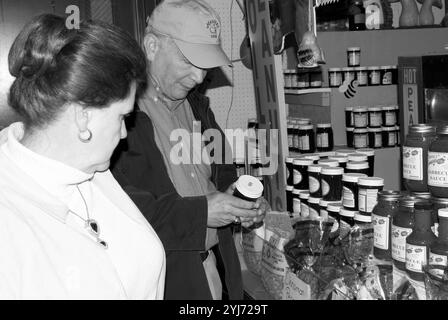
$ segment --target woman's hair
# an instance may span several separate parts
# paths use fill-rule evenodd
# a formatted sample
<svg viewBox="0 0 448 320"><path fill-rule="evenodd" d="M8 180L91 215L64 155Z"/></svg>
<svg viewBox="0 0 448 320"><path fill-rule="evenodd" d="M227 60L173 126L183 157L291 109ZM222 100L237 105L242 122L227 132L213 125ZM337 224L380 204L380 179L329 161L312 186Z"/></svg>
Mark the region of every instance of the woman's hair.
<svg viewBox="0 0 448 320"><path fill-rule="evenodd" d="M41 127L56 119L67 103L76 103L90 107L104 108L116 101L126 98L129 94L132 82L136 82L138 89L143 89L146 85L146 59L145 55L137 43L124 31L117 27L97 21L84 21L80 23L80 29L67 29L64 18L49 14L45 14L36 17L24 27L13 43L9 53L9 71L16 78L10 89L8 100L11 107L19 113L27 126Z"/></svg>

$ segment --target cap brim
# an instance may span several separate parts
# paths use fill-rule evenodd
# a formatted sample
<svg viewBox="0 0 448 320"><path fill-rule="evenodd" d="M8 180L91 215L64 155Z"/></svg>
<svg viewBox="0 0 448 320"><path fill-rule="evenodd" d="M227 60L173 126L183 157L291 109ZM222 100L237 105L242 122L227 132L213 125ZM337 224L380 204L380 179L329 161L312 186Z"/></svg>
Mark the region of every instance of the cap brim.
<svg viewBox="0 0 448 320"><path fill-rule="evenodd" d="M185 42L180 40L174 39L175 43L181 51L184 56L194 65L199 68L208 69L223 66L232 66L232 63L222 49L220 45L216 44L196 44Z"/></svg>

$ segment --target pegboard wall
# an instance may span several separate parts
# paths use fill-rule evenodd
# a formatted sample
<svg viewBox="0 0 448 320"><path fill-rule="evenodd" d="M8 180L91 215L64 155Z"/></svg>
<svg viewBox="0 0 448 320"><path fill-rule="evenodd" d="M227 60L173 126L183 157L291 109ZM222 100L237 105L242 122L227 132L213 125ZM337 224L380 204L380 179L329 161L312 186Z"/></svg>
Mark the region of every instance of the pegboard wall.
<svg viewBox="0 0 448 320"><path fill-rule="evenodd" d="M246 128L248 118L256 118L256 107L254 91L252 71L245 67L241 61L233 63L233 68L225 66L221 68L227 79L230 84L207 90L207 95L210 99L212 109L218 123L223 129L228 128ZM243 14L235 0L206 0L220 15L222 26L221 38L222 42L222 47L231 60L240 59L240 46L246 34L245 22L243 19ZM231 107L227 125L226 121L230 107Z"/></svg>

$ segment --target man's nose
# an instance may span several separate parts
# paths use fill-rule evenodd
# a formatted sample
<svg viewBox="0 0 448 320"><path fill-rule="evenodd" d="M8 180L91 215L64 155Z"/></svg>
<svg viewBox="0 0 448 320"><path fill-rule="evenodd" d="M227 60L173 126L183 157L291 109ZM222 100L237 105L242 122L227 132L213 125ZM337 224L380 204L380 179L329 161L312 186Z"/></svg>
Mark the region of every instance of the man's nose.
<svg viewBox="0 0 448 320"><path fill-rule="evenodd" d="M207 71L203 69L198 68L194 66L191 67L193 68L192 75L192 79L198 84L202 83L206 75Z"/></svg>

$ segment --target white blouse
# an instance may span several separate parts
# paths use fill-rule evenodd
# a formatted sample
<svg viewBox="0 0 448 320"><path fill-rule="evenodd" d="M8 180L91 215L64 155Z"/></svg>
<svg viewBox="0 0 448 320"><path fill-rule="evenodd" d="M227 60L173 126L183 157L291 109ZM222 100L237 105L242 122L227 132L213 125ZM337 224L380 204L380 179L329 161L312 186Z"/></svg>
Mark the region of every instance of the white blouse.
<svg viewBox="0 0 448 320"><path fill-rule="evenodd" d="M0 149L0 299L163 299L165 279L165 254L161 241L136 206L121 188L109 171L93 174L87 174L64 164L37 154L20 144L24 131L22 123L16 123L7 128L7 140ZM97 221L100 231L99 237L107 243L107 249L96 241L84 226L88 216Z"/></svg>

